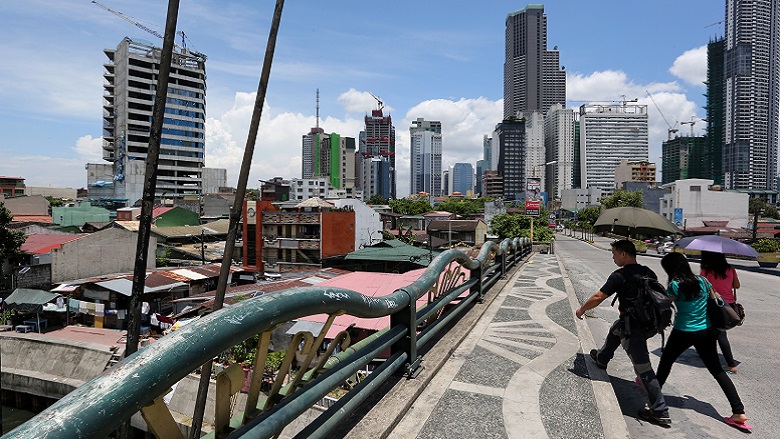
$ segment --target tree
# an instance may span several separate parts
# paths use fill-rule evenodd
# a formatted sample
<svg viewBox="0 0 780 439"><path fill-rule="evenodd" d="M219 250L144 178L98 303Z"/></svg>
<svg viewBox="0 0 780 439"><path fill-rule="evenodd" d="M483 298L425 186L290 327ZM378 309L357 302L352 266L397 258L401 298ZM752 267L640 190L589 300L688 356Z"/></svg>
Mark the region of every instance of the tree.
<svg viewBox="0 0 780 439"><path fill-rule="evenodd" d="M444 202L438 205L437 208L442 211L450 212L460 216L464 216L475 215L484 209L484 199L467 199L450 197Z"/></svg>
<svg viewBox="0 0 780 439"><path fill-rule="evenodd" d="M599 216L601 212L601 208L596 206L591 206L578 211L577 214L577 219L580 226L592 227L595 223Z"/></svg>
<svg viewBox="0 0 780 439"><path fill-rule="evenodd" d="M24 232L10 229L8 227L13 218L12 214L5 206L4 202L0 202L0 266L4 262L21 254L20 248L27 238Z"/></svg>
<svg viewBox="0 0 780 439"><path fill-rule="evenodd" d="M367 204L372 205L384 205L388 204L388 199L385 197L379 194L374 194L367 200Z"/></svg>
<svg viewBox="0 0 780 439"><path fill-rule="evenodd" d="M422 198L418 198L414 200L404 199L391 200L389 204L393 212L402 214L403 215L420 215L432 211L433 209L427 199Z"/></svg>
<svg viewBox="0 0 780 439"><path fill-rule="evenodd" d="M643 191L629 191L620 189L620 190L615 191L613 195L600 198L599 201L604 209L608 209L618 207L634 207L643 208Z"/></svg>
<svg viewBox="0 0 780 439"><path fill-rule="evenodd" d="M501 214L493 217L491 221L491 233L497 235L500 239L522 237L530 237L531 220L534 222L534 241L549 241L553 238L553 233L549 227L546 214L534 218L526 215L512 214Z"/></svg>
<svg viewBox="0 0 780 439"><path fill-rule="evenodd" d="M780 214L776 208L769 204L762 198L751 198L749 201L749 213L754 215L758 213L760 217L766 217L776 219L780 219Z"/></svg>

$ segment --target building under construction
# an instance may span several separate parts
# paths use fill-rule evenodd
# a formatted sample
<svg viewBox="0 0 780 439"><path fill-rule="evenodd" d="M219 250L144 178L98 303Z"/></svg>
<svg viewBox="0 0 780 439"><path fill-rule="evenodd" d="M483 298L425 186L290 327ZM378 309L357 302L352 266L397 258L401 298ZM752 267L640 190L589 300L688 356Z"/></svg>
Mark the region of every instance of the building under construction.
<svg viewBox="0 0 780 439"><path fill-rule="evenodd" d="M90 197L124 199L131 205L142 198L145 175L145 160L147 156L157 82L160 67L161 49L145 41L126 38L114 49L103 50L109 62L104 64L103 147L103 159L110 163L88 164L88 178ZM156 196L161 197L164 193L167 198L183 198L188 195L201 195L203 188L203 169L205 162L205 96L206 88L205 57L201 53L178 49L173 54L160 145L159 166Z"/></svg>
<svg viewBox="0 0 780 439"><path fill-rule="evenodd" d="M379 109L371 111L371 115L365 115L365 142L360 142L360 152L361 186L364 198L368 199L371 195L379 194L391 199L396 199L396 171L395 142L395 130L393 126L391 116L383 115L381 100L379 102ZM376 162L385 162L384 166ZM382 190L376 188L387 188Z"/></svg>

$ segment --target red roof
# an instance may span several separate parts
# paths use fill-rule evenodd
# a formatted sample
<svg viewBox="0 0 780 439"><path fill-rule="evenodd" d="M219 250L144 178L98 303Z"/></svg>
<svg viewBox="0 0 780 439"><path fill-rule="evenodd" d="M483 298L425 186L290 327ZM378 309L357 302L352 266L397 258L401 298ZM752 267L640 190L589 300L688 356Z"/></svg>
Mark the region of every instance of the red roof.
<svg viewBox="0 0 780 439"><path fill-rule="evenodd" d="M23 252L29 254L42 254L49 253L52 249L56 249L60 248L62 244L75 240L85 235L82 234L75 235L69 234L65 235L53 234L31 234L26 237L26 241L22 245L20 249Z"/></svg>
<svg viewBox="0 0 780 439"><path fill-rule="evenodd" d="M353 272L319 283L318 287L330 286L352 290L371 297L380 297L390 294L398 289L412 284L424 273L425 269L418 269L401 274L369 272ZM382 330L390 325L390 317L370 318L361 318L346 314L336 317L333 324L326 335L327 339L332 339L341 331L353 325L358 328L374 331ZM319 314L300 318L301 320L325 323L328 318L328 314ZM427 304L427 293L417 300L417 308Z"/></svg>
<svg viewBox="0 0 780 439"><path fill-rule="evenodd" d="M164 206L153 207L152 218L156 218L161 215L173 209L174 209L174 207Z"/></svg>

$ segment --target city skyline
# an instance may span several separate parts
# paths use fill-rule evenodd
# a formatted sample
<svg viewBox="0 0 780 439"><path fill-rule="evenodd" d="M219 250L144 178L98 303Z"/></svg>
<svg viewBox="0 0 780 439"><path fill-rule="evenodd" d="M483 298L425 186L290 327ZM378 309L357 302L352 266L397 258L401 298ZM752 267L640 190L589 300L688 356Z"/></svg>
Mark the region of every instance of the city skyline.
<svg viewBox="0 0 780 439"><path fill-rule="evenodd" d="M381 97L398 130L398 196L409 194L409 125L418 117L441 121L447 143L444 148L442 166L482 159L482 135L491 133L502 117L502 85L505 22L507 15L526 6L523 2L498 1L485 5L467 3L453 10L436 1L411 7L407 2L391 6L382 21L362 19L373 15L370 5L357 5L349 10L290 3L285 8L250 180L298 176L301 170L300 137L315 125L315 89L320 88L321 128L356 138L366 116L377 104L371 93ZM65 5L45 0L0 5L6 64L0 71L0 83L14 86L0 88L0 131L0 175L25 177L27 185L87 186L84 165L100 155L103 49L114 48L125 35L161 44L148 34L86 1ZM680 121L703 116L707 42L723 33L724 3L718 2L656 2L649 6L606 1L597 9L573 0L544 4L548 20L548 47L558 46L567 74L568 99L606 100L637 97L641 103L649 104L648 89L668 118ZM236 1L227 8L207 2L180 5L179 29L185 31L193 48L208 55L207 78L206 167L228 169L228 185L235 186L272 8ZM158 2L105 1L107 5L161 31L166 7ZM667 126L650 103L650 160L660 162L661 141L666 138ZM308 18L314 13L326 20L337 17L347 24L342 28L314 28ZM615 31L615 24L635 22L641 16L643 28ZM431 50L408 49L417 45L429 46ZM661 29L678 28L673 36Z"/></svg>

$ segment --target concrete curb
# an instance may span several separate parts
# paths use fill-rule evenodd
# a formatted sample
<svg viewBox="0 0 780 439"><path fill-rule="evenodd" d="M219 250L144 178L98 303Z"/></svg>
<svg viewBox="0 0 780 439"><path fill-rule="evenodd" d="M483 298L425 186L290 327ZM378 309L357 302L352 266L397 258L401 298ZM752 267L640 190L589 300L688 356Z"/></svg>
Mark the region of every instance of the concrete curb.
<svg viewBox="0 0 780 439"><path fill-rule="evenodd" d="M609 376L606 371L597 367L587 358L591 349L596 346L591 330L585 320L580 320L575 317L575 321L581 350L586 358L586 365L591 382L604 434L606 439L616 439L629 438L630 434L611 383ZM573 312L580 307L573 284L561 260L557 258L567 295Z"/></svg>

